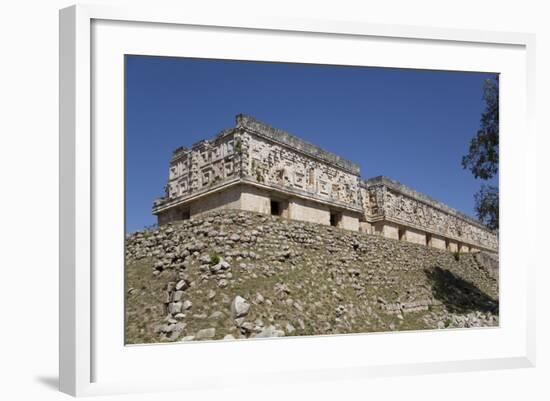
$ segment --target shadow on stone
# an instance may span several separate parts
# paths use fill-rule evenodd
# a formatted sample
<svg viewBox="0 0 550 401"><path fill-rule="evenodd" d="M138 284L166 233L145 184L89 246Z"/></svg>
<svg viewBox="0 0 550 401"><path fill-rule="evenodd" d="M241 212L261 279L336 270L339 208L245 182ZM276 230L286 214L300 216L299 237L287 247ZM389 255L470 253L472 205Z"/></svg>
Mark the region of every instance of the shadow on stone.
<svg viewBox="0 0 550 401"><path fill-rule="evenodd" d="M484 312L490 312L498 315L499 307L499 302L483 292L473 284L457 276L451 272L437 266L433 268L424 270L425 274L432 284L432 293L435 299L443 303L449 312L458 313L467 313L475 311Z"/></svg>
<svg viewBox="0 0 550 401"><path fill-rule="evenodd" d="M49 388L54 390L58 390L59 388L59 381L58 377L48 376L41 376L34 378L43 385Z"/></svg>

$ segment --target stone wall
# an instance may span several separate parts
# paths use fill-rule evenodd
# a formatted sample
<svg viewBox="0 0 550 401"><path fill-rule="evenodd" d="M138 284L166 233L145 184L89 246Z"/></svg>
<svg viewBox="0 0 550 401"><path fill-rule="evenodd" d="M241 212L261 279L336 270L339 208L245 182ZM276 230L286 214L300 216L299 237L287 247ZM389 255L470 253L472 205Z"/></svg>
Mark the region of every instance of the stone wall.
<svg viewBox="0 0 550 401"><path fill-rule="evenodd" d="M298 198L294 198L289 201L288 210L290 219L326 225L330 225L330 212L328 206Z"/></svg>
<svg viewBox="0 0 550 401"><path fill-rule="evenodd" d="M359 226L360 222L356 215L354 214L350 214L349 212L345 211L343 212L342 212L340 221L338 227L341 228L353 231L359 231Z"/></svg>
<svg viewBox="0 0 550 401"><path fill-rule="evenodd" d="M447 239L449 250L456 251L460 245L467 251L478 248L492 250L498 250L498 240L497 235L478 222L459 212L416 191L386 177L377 177L363 182L362 186L364 207L367 219L394 223L388 231L395 231L395 225L401 225L411 232L415 230L425 234L436 234ZM413 241L418 243L423 242L419 235L409 234ZM435 237L434 246L441 247L441 241ZM396 234L392 232L392 238Z"/></svg>
<svg viewBox="0 0 550 401"><path fill-rule="evenodd" d="M331 213L337 215L337 226L358 231L359 219L362 214L359 167L353 163L295 137L246 116L238 115L236 128L224 130L212 139L197 142L190 148L178 148L170 161L169 178L165 196L155 202L154 213L158 215L160 224L214 210L232 208L271 214L271 201L279 202L281 210L279 216L322 224L331 224ZM228 192L227 196L219 191Z"/></svg>
<svg viewBox="0 0 550 401"><path fill-rule="evenodd" d="M159 224L191 217L210 211L230 208L277 215L282 217L381 235L390 238L452 251L467 252L481 250L498 251L498 236L475 220L406 186L385 177L376 177L365 181L361 181L359 166L290 134L244 115L237 115L235 127L222 131L212 139L197 142L190 148L180 148L175 151L170 162L168 183L165 196L155 201L153 211L158 217Z"/></svg>
<svg viewBox="0 0 550 401"><path fill-rule="evenodd" d="M423 245L427 245L427 238L425 233L421 231L412 229L406 229L405 232L405 240L409 242L418 244Z"/></svg>
<svg viewBox="0 0 550 401"><path fill-rule="evenodd" d="M192 198L181 204L176 203L173 206L167 207L163 210L157 212L158 220L158 224L162 225L173 221L184 220L201 215L207 212L219 210L236 210L241 209L241 191L238 185L231 185L221 190L204 193Z"/></svg>
<svg viewBox="0 0 550 401"><path fill-rule="evenodd" d="M240 209L250 211L262 213L267 214L271 213L270 199L267 192L259 188L252 186L243 186L241 194L241 205ZM286 214L284 217L288 217Z"/></svg>
<svg viewBox="0 0 550 401"><path fill-rule="evenodd" d="M238 115L236 127L221 131L214 139L200 141L189 148L180 148L175 151L170 162L168 183L166 187L165 196L155 202L154 209L157 214L164 209L176 203L181 203L208 192L214 191L232 181L248 182L280 194L321 202L339 210L350 209L361 214L359 167L353 163L284 132L271 127L246 116ZM311 210L313 214L319 206L315 205ZM260 209L266 209L260 205Z"/></svg>
<svg viewBox="0 0 550 401"><path fill-rule="evenodd" d="M189 204L189 215L194 217L213 210L220 210L239 209L241 204L241 192L237 186L232 186L224 190L208 194L194 201Z"/></svg>
<svg viewBox="0 0 550 401"><path fill-rule="evenodd" d="M240 158L238 153L235 149L235 136L233 130L225 130L211 140L203 140L193 145L191 149L185 148L178 148L174 153L170 162L168 183L165 189L164 202L176 199L182 199L206 191L213 189L240 175Z"/></svg>
<svg viewBox="0 0 550 401"><path fill-rule="evenodd" d="M432 247L443 250L446 249L446 243L445 238L435 235L431 235L431 239L429 245Z"/></svg>
<svg viewBox="0 0 550 401"><path fill-rule="evenodd" d="M361 205L359 185L360 181L359 175L343 169L338 166L288 147L286 144L269 139L255 132L249 131L246 126L240 135L243 150L242 171L243 176L278 191L282 190L288 193L334 205L335 207L350 208L360 211Z"/></svg>
<svg viewBox="0 0 550 401"><path fill-rule="evenodd" d="M358 176L360 172L358 165L335 154L324 150L300 138L277 128L272 127L249 116L241 114L236 117L237 127L250 133L258 135L292 149L300 153L321 161L326 164L330 164L339 169L344 170L354 175Z"/></svg>
<svg viewBox="0 0 550 401"><path fill-rule="evenodd" d="M242 185L239 191L241 195L239 207L237 209L267 214L271 214L271 201L275 201L279 203L280 217L301 221L325 225L330 225L331 208L327 205L298 197L286 197L281 194L277 194L268 189L259 188L252 185ZM357 214L343 210L335 213L338 215L337 227L355 231L358 231L359 218Z"/></svg>

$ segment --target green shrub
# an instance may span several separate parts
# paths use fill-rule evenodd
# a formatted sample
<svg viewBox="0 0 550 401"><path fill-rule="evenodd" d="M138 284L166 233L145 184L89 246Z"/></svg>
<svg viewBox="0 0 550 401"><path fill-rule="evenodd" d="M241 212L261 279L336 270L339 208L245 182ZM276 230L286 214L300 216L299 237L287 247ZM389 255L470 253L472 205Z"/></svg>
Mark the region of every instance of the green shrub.
<svg viewBox="0 0 550 401"><path fill-rule="evenodd" d="M210 256L210 263L211 265L215 265L219 263L221 259L219 255L216 253L211 253Z"/></svg>
<svg viewBox="0 0 550 401"><path fill-rule="evenodd" d="M457 251L456 250L453 254L455 261L459 261L460 257L460 253Z"/></svg>
<svg viewBox="0 0 550 401"><path fill-rule="evenodd" d="M242 153L242 143L240 139L237 139L235 142L234 148L236 153L239 155L243 154Z"/></svg>

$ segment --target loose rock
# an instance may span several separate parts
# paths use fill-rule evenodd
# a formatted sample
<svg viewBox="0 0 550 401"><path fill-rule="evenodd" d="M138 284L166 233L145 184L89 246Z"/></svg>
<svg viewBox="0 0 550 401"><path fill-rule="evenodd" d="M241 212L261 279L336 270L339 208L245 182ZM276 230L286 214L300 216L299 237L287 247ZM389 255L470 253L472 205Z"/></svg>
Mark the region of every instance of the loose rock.
<svg viewBox="0 0 550 401"><path fill-rule="evenodd" d="M231 311L234 319L242 317L247 315L249 311L250 307L250 305L247 300L239 296L236 296L233 301L231 305Z"/></svg>

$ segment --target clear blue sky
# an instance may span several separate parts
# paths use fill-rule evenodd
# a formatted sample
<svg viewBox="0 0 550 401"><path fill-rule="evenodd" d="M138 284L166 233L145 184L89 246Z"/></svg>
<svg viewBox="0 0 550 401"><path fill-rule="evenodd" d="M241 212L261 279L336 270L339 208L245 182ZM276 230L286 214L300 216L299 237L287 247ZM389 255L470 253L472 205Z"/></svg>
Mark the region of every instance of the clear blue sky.
<svg viewBox="0 0 550 401"><path fill-rule="evenodd" d="M163 188L167 181L169 160L174 149L179 146L189 146L199 140L212 137L222 129L232 127L236 114L245 113L271 125L280 128L359 164L363 179L384 174L474 217L474 195L482 183L461 167L461 158L467 151L469 142L479 126L480 115L483 110L482 83L491 74L416 70L210 60L137 56L126 56L126 230L132 232L157 222L151 212L153 199L163 195Z"/></svg>

